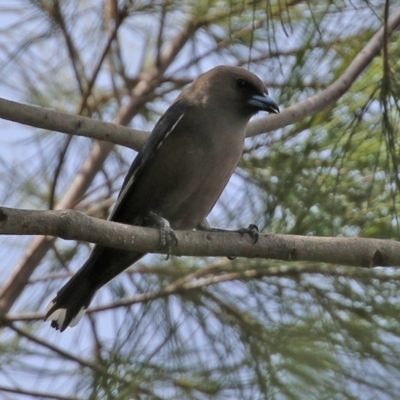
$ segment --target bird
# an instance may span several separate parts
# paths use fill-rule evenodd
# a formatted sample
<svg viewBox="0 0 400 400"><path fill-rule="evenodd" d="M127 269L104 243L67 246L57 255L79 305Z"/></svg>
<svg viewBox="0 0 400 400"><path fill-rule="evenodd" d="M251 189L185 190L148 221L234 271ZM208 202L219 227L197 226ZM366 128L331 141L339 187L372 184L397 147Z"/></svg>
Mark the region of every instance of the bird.
<svg viewBox="0 0 400 400"><path fill-rule="evenodd" d="M156 124L151 134L134 159L124 180L115 205L108 220L137 226L159 228L162 245L169 244L176 239L173 230L211 230L206 218L216 203L238 164L242 155L247 125L251 117L261 111L278 114L280 109L269 95L266 86L256 75L241 67L220 65L201 75L179 95ZM61 331L78 324L96 293L99 289L146 254L95 245L87 260L71 279L60 289L47 308L45 320L51 320L51 327Z"/></svg>

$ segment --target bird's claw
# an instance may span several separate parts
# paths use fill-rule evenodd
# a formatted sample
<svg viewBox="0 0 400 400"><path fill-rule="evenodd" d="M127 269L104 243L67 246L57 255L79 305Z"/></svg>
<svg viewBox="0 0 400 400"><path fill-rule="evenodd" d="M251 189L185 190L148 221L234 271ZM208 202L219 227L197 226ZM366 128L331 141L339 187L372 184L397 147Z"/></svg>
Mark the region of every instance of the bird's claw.
<svg viewBox="0 0 400 400"><path fill-rule="evenodd" d="M168 222L169 221L164 220L168 223L160 227L160 244L162 247L166 247L168 250L167 257L166 255L166 260L168 260L172 251L172 245L178 246L178 239L174 231L170 226Z"/></svg>
<svg viewBox="0 0 400 400"><path fill-rule="evenodd" d="M165 219L154 213L150 213L151 219L158 225L160 233L160 246L163 248L167 248L168 252L167 255L166 260L168 260L172 252L172 245L178 246L178 239L174 231L171 227L169 221Z"/></svg>
<svg viewBox="0 0 400 400"><path fill-rule="evenodd" d="M254 224L250 224L247 228L242 228L237 231L242 236L247 233L253 240L253 244L257 243L259 238L259 230L258 226Z"/></svg>
<svg viewBox="0 0 400 400"><path fill-rule="evenodd" d="M237 232L242 236L247 233L253 240L253 244L257 243L257 242L259 238L259 231L258 226L254 224L250 224L247 228L242 228L236 231ZM238 257L233 256L230 256L226 257L230 260L233 260L237 258Z"/></svg>

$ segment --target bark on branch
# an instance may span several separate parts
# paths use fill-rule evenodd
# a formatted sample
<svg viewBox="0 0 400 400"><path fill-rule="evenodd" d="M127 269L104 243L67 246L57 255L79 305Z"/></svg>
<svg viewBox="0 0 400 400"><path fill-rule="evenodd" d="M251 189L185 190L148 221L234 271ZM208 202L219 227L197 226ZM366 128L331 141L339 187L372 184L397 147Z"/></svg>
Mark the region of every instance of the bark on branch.
<svg viewBox="0 0 400 400"><path fill-rule="evenodd" d="M293 235L261 235L257 243L253 245L253 239L247 235L242 236L236 233L224 233L185 231L176 231L179 243L172 250L172 255L183 256L228 256L271 259L287 261L299 261L318 262L363 267L386 266L400 266L400 243L392 240L367 239L362 238L324 237L309 237ZM106 246L135 251L166 254L168 249L159 248L159 232L155 229L136 227L93 218L72 210L52 211L40 211L0 208L0 235L49 235L58 237L68 240L75 240L91 242Z"/></svg>
<svg viewBox="0 0 400 400"><path fill-rule="evenodd" d="M133 129L113 123L98 120L78 115L64 113L40 107L20 103L13 101L0 98L0 118L43 129L96 139L126 146L137 150L141 147L148 136L147 132Z"/></svg>

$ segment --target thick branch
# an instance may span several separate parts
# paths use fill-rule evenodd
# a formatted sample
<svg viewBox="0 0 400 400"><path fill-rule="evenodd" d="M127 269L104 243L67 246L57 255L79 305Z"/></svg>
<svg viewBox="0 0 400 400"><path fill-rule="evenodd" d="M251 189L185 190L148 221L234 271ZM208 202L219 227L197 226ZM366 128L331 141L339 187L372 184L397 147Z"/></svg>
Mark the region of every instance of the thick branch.
<svg viewBox="0 0 400 400"><path fill-rule="evenodd" d="M95 139L123 145L137 150L140 148L148 136L148 133L123 126L86 117L59 112L35 106L24 104L0 98L0 118L39 128L80 136L89 137Z"/></svg>
<svg viewBox="0 0 400 400"><path fill-rule="evenodd" d="M269 235L261 236L255 245L248 235L241 236L236 233L224 233L184 231L176 231L179 243L172 251L172 254L180 256L184 255L195 256L228 256L273 259L287 261L301 261L316 262L365 267L384 266L400 266L400 243L395 241L374 239L333 237L309 237L293 235ZM54 211L37 211L0 208L0 235L50 235L69 240L77 240L91 242L106 246L135 251L167 254L167 249L159 249L159 235L158 230L131 226L93 218L72 210Z"/></svg>

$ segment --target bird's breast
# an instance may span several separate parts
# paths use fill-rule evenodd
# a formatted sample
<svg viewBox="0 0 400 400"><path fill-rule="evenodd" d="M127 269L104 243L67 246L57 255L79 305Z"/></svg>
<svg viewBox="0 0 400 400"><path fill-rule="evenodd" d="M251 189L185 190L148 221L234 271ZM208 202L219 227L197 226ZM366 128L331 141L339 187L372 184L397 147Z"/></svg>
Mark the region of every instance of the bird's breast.
<svg viewBox="0 0 400 400"><path fill-rule="evenodd" d="M220 196L234 171L243 152L244 134L239 135L236 131L233 135L226 132L215 137L197 138L193 141L174 147L184 150L176 154L170 166L168 173L168 179L170 186L165 192L164 198L160 205L160 214L170 221L172 227L176 229L188 229L195 228L209 213Z"/></svg>

